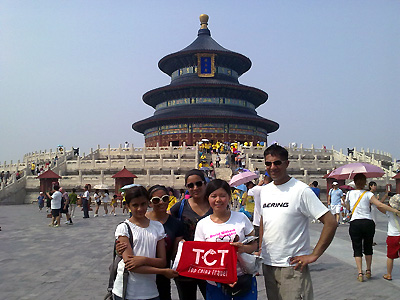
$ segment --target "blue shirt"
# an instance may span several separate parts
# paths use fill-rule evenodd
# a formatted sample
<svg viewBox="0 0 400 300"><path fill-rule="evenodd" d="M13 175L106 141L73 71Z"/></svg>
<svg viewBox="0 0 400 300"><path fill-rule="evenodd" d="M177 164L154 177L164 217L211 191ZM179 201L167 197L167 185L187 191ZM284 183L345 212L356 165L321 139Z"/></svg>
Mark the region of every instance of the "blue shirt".
<svg viewBox="0 0 400 300"><path fill-rule="evenodd" d="M330 197L331 195L331 205L340 205L341 203L341 198L343 195L343 194L342 190L338 188L339 189L331 189L329 192Z"/></svg>
<svg viewBox="0 0 400 300"><path fill-rule="evenodd" d="M311 188L318 198L320 197L320 189L316 187L311 187Z"/></svg>

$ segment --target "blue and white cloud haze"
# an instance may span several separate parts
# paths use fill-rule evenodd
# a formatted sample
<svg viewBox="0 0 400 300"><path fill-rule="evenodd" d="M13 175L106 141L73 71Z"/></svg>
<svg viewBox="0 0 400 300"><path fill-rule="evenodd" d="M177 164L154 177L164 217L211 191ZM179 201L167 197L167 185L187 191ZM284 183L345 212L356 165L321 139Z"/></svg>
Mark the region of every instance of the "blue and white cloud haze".
<svg viewBox="0 0 400 300"><path fill-rule="evenodd" d="M400 1L316 1L310 0L288 1L107 1L98 0L72 1L2 1L0 10L0 100L1 106L0 161L22 160L24 153L54 148L60 143L68 148L77 147L87 153L91 148L111 146L115 147L128 141L139 147L144 145L144 137L131 129L132 123L152 115L154 110L142 102L142 95L152 89L169 84L170 78L158 69L157 62L167 54L181 50L195 39L200 26L199 15L205 13L209 15L209 28L214 39L225 48L243 54L252 60L252 68L239 79L241 83L261 89L269 94L269 100L257 109L258 114L280 123L280 129L269 136L269 141L277 141L285 145L294 142L306 146L345 148L350 147L377 149L388 152L400 160L400 145L398 127L400 84Z"/></svg>

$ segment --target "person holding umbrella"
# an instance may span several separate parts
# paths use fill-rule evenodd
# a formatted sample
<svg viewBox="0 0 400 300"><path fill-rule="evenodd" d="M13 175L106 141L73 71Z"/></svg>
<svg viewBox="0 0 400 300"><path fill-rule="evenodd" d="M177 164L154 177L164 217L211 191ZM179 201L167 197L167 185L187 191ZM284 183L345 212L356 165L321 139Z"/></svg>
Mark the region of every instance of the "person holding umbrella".
<svg viewBox="0 0 400 300"><path fill-rule="evenodd" d="M371 269L373 250L372 246L375 232L375 224L371 217L370 204L376 205L378 209L392 212L400 216L400 211L384 204L379 201L371 192L364 190L366 183L366 175L359 173L354 176L355 190L350 191L347 193L346 202L347 209L352 213L350 221L349 234L351 238L354 256L358 272L357 280L361 282L364 282L364 275L362 267L362 257L364 252L366 264L366 270L365 275L367 279L371 278Z"/></svg>

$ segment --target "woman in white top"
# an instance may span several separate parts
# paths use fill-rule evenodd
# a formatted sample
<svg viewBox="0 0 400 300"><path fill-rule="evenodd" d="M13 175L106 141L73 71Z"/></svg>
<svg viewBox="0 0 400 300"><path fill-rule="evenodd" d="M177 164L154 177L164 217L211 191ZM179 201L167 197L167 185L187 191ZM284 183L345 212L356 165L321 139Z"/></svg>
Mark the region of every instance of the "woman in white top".
<svg viewBox="0 0 400 300"><path fill-rule="evenodd" d="M102 217L107 216L108 212L108 204L110 199L109 196L109 192L108 190L104 190L104 191L101 196L101 201L103 202L104 206L105 213Z"/></svg>
<svg viewBox="0 0 400 300"><path fill-rule="evenodd" d="M242 242L249 236L254 236L254 229L250 221L245 214L240 212L230 211L229 206L231 199L231 192L229 184L225 181L219 179L215 179L207 184L206 189L205 196L214 212L211 215L204 218L197 223L195 234L195 241L221 242L229 242L236 247L239 253L253 253L257 248L257 244L255 241L245 245ZM250 275L246 276L250 276L249 281L243 289L241 293L236 296L227 295L224 291L223 285L213 282L207 282L206 300L223 299L232 299L257 300L257 288L256 279ZM238 282L241 276L245 276L238 261Z"/></svg>
<svg viewBox="0 0 400 300"><path fill-rule="evenodd" d="M366 263L366 270L365 274L368 279L371 278L371 269L373 249L372 251L373 238L375 233L375 224L372 218L370 210L370 204L374 204L378 208L393 212L400 215L400 211L397 210L380 202L371 192L363 190L366 184L366 176L363 174L356 174L354 178L356 189L348 192L346 200L347 209L352 211L356 203L362 194L361 199L353 213L350 221L349 234L352 241L353 251L358 271L358 275L357 279L361 282L364 281L362 266L362 256L364 252Z"/></svg>
<svg viewBox="0 0 400 300"><path fill-rule="evenodd" d="M98 212L101 205L101 203L100 194L98 189L96 189L94 194L94 198L96 205L96 209L94 215L94 217L98 217Z"/></svg>

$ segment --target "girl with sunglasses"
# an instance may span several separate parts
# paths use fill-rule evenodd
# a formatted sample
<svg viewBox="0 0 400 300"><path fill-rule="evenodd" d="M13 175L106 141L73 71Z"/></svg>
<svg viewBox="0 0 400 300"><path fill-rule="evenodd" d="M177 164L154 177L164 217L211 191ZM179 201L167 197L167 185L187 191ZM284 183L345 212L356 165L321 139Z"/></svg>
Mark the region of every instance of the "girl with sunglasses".
<svg viewBox="0 0 400 300"><path fill-rule="evenodd" d="M193 169L186 173L185 178L185 183L190 195L189 199L185 199L175 204L170 210L171 215L183 222L183 239L187 241L194 241L195 228L199 220L210 215L213 212L208 201L205 197L205 191L206 183L204 174L201 170ZM206 297L206 282L202 280L179 276L175 280L180 300L197 300L197 288L198 286L204 298Z"/></svg>
<svg viewBox="0 0 400 300"><path fill-rule="evenodd" d="M150 200L150 206L153 210L146 213L146 217L151 220L160 222L163 225L166 235L164 239L165 241L166 251L167 267L170 267L171 262L176 254L177 246L183 235L182 223L166 212L170 201L170 197L166 186L156 185L149 188ZM171 286L170 279L158 274L156 277L156 282L160 300L171 300Z"/></svg>
<svg viewBox="0 0 400 300"><path fill-rule="evenodd" d="M198 222L195 233L195 241L218 242L229 242L237 248L238 253L253 253L257 248L257 242L253 241L248 244L241 243L247 238L254 235L255 232L252 224L246 215L240 212L231 211L229 206L231 198L231 190L229 185L226 181L219 179L215 179L207 184L205 196L213 210L212 214ZM209 281L207 284L207 289L206 300L229 300L233 299L248 300L257 300L257 285L256 278L250 274L245 274L242 270L242 268L238 260L237 269L238 281L241 284L237 286L237 296L225 293L224 287L217 283ZM230 286L234 288L235 284Z"/></svg>

